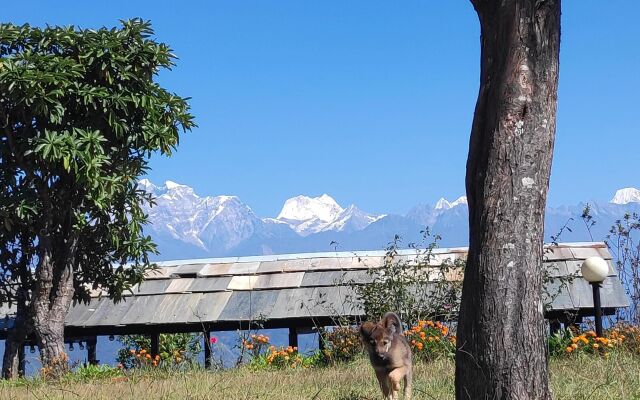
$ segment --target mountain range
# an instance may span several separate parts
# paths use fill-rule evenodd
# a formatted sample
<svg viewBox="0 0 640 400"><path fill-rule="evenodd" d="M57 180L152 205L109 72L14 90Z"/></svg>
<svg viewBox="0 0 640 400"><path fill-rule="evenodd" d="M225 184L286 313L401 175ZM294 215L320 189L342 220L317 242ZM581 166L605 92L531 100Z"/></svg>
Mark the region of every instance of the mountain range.
<svg viewBox="0 0 640 400"><path fill-rule="evenodd" d="M191 187L170 181L159 187L146 179L139 181L139 187L155 195L155 205L146 209L151 223L145 229L159 246L160 254L155 260L163 260L326 251L376 250L384 248L398 234L404 246L421 243L422 233L427 226L432 233L441 236L440 246L466 246L468 239L468 213L466 197L462 196L453 201L442 198L434 206L420 203L404 215L367 213L353 204L343 208L329 194L313 197L300 195L286 200L277 217L260 217L236 196L198 196ZM587 203L582 202L571 206L547 207L545 222L545 239L550 240L567 222L570 230L565 229L559 241L604 240L612 224L626 213L640 211L640 190L633 188L619 189L609 202L589 202L591 213L596 224L588 229L580 217Z"/></svg>

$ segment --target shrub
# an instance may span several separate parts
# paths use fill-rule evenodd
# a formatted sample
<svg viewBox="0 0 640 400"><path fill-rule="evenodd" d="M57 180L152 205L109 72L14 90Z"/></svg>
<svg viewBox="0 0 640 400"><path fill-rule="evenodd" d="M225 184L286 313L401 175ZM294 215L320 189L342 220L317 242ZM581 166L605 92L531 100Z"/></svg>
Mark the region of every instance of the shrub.
<svg viewBox="0 0 640 400"><path fill-rule="evenodd" d="M151 354L147 349L143 348L139 350L133 349L129 349L130 356L130 361L126 363L122 363L119 365L125 365L129 368L157 367L161 361L161 356L156 354L153 358Z"/></svg>
<svg viewBox="0 0 640 400"><path fill-rule="evenodd" d="M76 369L73 373L73 376L81 380L93 380L109 378L117 377L122 375L122 370L119 368L104 364L100 365L83 364Z"/></svg>
<svg viewBox="0 0 640 400"><path fill-rule="evenodd" d="M251 358L249 362L249 367L253 369L266 369L273 368L277 369L296 368L301 367L306 368L318 364L320 360L317 353L307 357L300 354L296 346L277 347L271 344L268 336L260 334L251 334L249 339L242 339L241 345L244 351L247 351Z"/></svg>
<svg viewBox="0 0 640 400"><path fill-rule="evenodd" d="M571 329L562 329L549 336L548 341L549 356L562 356L566 354L566 349L572 344L571 340L573 336Z"/></svg>
<svg viewBox="0 0 640 400"><path fill-rule="evenodd" d="M618 341L621 348L635 355L640 355L640 327L625 323L619 323L612 328L609 333L609 337Z"/></svg>
<svg viewBox="0 0 640 400"><path fill-rule="evenodd" d="M350 362L354 360L358 355L362 353L363 349L358 329L351 326L342 326L340 327L335 327L332 331L324 332L322 339L326 347L322 352L326 363Z"/></svg>
<svg viewBox="0 0 640 400"><path fill-rule="evenodd" d="M68 371L69 359L67 354L63 352L59 357L54 358L50 360L48 364L40 369L40 375L44 380L60 378L60 374L59 371Z"/></svg>
<svg viewBox="0 0 640 400"><path fill-rule="evenodd" d="M292 346L277 348L274 346L270 346L268 354L265 357L267 365L277 368L295 368L298 366L302 366L303 361L301 356L298 352L297 347L292 347Z"/></svg>
<svg viewBox="0 0 640 400"><path fill-rule="evenodd" d="M420 320L417 325L410 328L405 334L416 358L426 361L431 361L443 357L454 357L456 349L456 336L452 335L448 327L440 322L428 320Z"/></svg>
<svg viewBox="0 0 640 400"><path fill-rule="evenodd" d="M124 346L118 353L117 361L126 369L134 368L159 366L170 367L188 368L198 364L197 359L201 349L200 341L201 335L184 333L176 334L160 334L159 349L159 353L157 358L152 358L150 353L151 341L149 337L144 335L133 335L121 336L119 339Z"/></svg>
<svg viewBox="0 0 640 400"><path fill-rule="evenodd" d="M588 331L577 336L572 337L570 340L571 343L565 348L565 353L570 354L584 353L591 354L602 354L606 355L609 351L617 345L620 344L623 339L617 338L610 339L605 337L598 337L594 331Z"/></svg>
<svg viewBox="0 0 640 400"><path fill-rule="evenodd" d="M454 319L458 313L465 261L461 259L447 260L438 265L432 265L433 251L437 246L439 236L431 236L428 230L423 232L425 242L431 238L431 243L420 250L415 244L410 246L416 250L416 257L408 258L399 256L400 239L397 235L387 248L381 268L371 268L367 270L370 282L364 285L351 283L356 293L356 302L364 307L365 313L368 319L376 320L389 311L397 313L404 322L414 323L425 318L435 318Z"/></svg>
<svg viewBox="0 0 640 400"><path fill-rule="evenodd" d="M594 331L590 330L582 333L576 332L570 329L566 329L556 333L549 338L549 352L551 356L571 356L577 354L598 354L607 356L610 351L617 348L624 348L625 336L620 329L610 329L605 337L598 337Z"/></svg>
<svg viewBox="0 0 640 400"><path fill-rule="evenodd" d="M242 351L246 351L250 356L252 360L264 355L268 348L271 346L269 340L270 340L268 336L260 334L251 334L249 339L242 339L241 342Z"/></svg>
<svg viewBox="0 0 640 400"><path fill-rule="evenodd" d="M610 229L605 241L615 260L617 272L621 281L627 292L630 302L629 307L617 309L616 314L617 318L627 320L634 324L640 324L640 215L635 212L625 214L622 219L616 220L614 224Z"/></svg>

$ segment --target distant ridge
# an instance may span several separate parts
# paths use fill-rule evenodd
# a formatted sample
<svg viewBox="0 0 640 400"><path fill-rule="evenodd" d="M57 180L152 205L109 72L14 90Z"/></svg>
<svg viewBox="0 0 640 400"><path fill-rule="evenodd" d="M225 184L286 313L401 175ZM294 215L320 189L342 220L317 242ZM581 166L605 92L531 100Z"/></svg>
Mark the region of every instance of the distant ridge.
<svg viewBox="0 0 640 400"><path fill-rule="evenodd" d="M192 187L171 181L157 186L147 179L139 181L139 187L153 194L156 199L156 206L146 208L151 224L145 228L157 244L161 253L157 260L211 257L241 256L326 251L347 251L367 249L383 249L397 235L401 235L404 247L415 242L418 246L423 240L421 232L428 226L432 232L442 237L441 246L466 246L468 239L468 214L466 197L462 196L452 201L442 198L433 206L426 204L417 205L404 215L390 214L370 214L353 205L342 207L329 193L314 197L302 195L287 199L277 217L258 217L251 208L235 195L199 196ZM617 191L609 202L590 202L591 212L597 223L589 236L579 218L586 203L546 209L545 237L555 234L572 217L572 230L563 232L562 241L576 241L595 240L604 240L610 226L627 212L640 212L640 189L624 188Z"/></svg>

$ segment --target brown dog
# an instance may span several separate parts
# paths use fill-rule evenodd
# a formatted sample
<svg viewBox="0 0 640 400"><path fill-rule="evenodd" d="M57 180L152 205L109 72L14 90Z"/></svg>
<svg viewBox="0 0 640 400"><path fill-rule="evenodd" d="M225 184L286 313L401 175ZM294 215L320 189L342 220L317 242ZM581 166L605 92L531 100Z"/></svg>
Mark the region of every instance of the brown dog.
<svg viewBox="0 0 640 400"><path fill-rule="evenodd" d="M404 379L404 399L411 399L412 391L412 356L409 344L402 332L402 323L395 313L387 312L378 323L366 322L360 326L360 334L379 382L384 398L390 400L397 400L400 389L400 381Z"/></svg>

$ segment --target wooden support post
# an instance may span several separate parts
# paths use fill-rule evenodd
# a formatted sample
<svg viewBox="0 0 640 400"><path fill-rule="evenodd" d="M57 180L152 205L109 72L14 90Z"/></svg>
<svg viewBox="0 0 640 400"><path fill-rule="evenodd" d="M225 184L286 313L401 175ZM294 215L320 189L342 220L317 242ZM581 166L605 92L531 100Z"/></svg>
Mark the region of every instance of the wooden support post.
<svg viewBox="0 0 640 400"><path fill-rule="evenodd" d="M86 343L87 357L87 361L89 365L98 365L99 361L97 358L96 347L97 349L97 338L98 337L95 336L87 338Z"/></svg>
<svg viewBox="0 0 640 400"><path fill-rule="evenodd" d="M318 330L318 348L321 352L322 351L325 349L325 339L324 341L325 328L323 327L319 327Z"/></svg>
<svg viewBox="0 0 640 400"><path fill-rule="evenodd" d="M206 330L208 331L203 332L204 340L204 359L205 369L210 369L212 364L211 346L210 339L210 331Z"/></svg>
<svg viewBox="0 0 640 400"><path fill-rule="evenodd" d="M298 347L298 335L297 328L295 327L290 327L289 330L289 346L296 347Z"/></svg>
<svg viewBox="0 0 640 400"><path fill-rule="evenodd" d="M561 327L560 321L557 319L552 319L549 321L550 327L550 334L553 335L558 332L560 331Z"/></svg>
<svg viewBox="0 0 640 400"><path fill-rule="evenodd" d="M158 333L152 333L151 336L151 356L154 360L159 353L159 338L160 334Z"/></svg>
<svg viewBox="0 0 640 400"><path fill-rule="evenodd" d="M23 345L19 347L18 354L18 361L19 359L18 366L18 373L20 377L24 377L25 375L25 369L26 365L25 358L25 346Z"/></svg>

